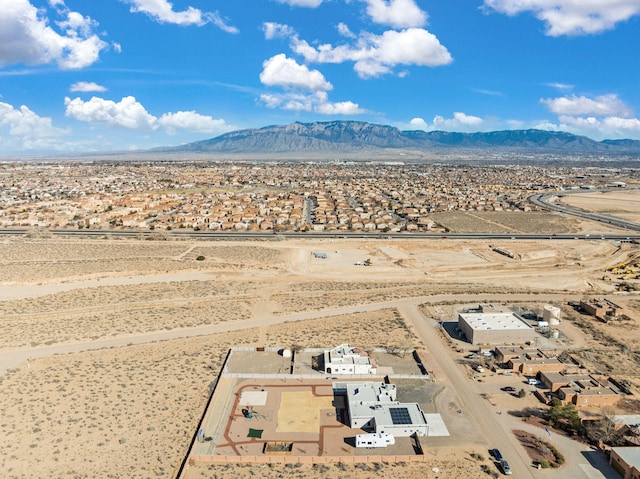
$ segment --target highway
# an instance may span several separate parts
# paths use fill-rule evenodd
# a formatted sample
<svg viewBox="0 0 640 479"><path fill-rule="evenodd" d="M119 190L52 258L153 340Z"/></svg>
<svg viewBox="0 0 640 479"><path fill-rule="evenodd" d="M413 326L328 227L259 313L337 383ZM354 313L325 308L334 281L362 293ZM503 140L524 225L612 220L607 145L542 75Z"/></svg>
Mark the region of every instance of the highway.
<svg viewBox="0 0 640 479"><path fill-rule="evenodd" d="M594 213L565 205L561 205L547 201L553 197L561 197L574 194L586 193L584 190L577 190L575 191L560 191L549 193L536 194L528 197L529 202L539 207L549 210L578 217L589 220L603 223L612 226L628 230L640 232L640 224L620 218L600 213ZM611 190L587 190L590 192L605 192Z"/></svg>
<svg viewBox="0 0 640 479"><path fill-rule="evenodd" d="M224 240L266 240L289 239L368 239L375 240L392 239L415 240L444 240L448 239L471 240L594 240L625 241L640 241L640 225L622 220L615 220L637 226L638 234L610 233L586 234L551 234L529 233L392 233L314 232L226 232L182 230L164 231L134 230L70 229L48 230L52 236L85 238L90 237L118 238L173 239ZM0 228L0 235L28 235L32 230L21 228ZM582 217L587 218L591 214L583 212ZM609 223L614 227L618 224Z"/></svg>

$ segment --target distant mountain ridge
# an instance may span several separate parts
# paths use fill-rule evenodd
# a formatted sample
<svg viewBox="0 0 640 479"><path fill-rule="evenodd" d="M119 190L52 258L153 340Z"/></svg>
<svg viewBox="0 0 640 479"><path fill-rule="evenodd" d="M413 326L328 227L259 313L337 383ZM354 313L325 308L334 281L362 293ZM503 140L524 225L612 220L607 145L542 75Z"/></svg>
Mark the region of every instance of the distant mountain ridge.
<svg viewBox="0 0 640 479"><path fill-rule="evenodd" d="M274 125L256 129L247 129L230 132L217 137L174 147L162 147L154 150L167 152L274 153L317 152L343 152L402 149L421 150L435 150L456 148L475 149L518 149L570 153L625 153L640 154L640 140L612 140L596 141L586 137L568 133L533 129L469 133L437 131L402 131L392 126L356 121L330 121L307 123L297 122L282 126Z"/></svg>

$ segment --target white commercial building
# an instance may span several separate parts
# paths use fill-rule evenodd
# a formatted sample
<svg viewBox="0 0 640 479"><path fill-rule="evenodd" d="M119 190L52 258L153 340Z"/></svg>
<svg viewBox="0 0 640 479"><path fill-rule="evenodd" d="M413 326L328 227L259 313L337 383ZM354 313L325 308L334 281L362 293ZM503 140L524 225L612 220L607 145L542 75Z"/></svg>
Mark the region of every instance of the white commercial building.
<svg viewBox="0 0 640 479"><path fill-rule="evenodd" d="M535 331L528 323L512 312L484 312L481 308L479 311L465 312L458 313L458 326L464 334L469 342L473 344L519 344L534 340L535 335Z"/></svg>
<svg viewBox="0 0 640 479"><path fill-rule="evenodd" d="M334 383L333 388L336 395L345 395L350 428L359 428L375 434L389 434L400 437L406 437L416 434L420 436L429 436L429 426L425 415L418 403L401 403L396 400L396 385L383 383L369 382L355 382L351 383Z"/></svg>
<svg viewBox="0 0 640 479"><path fill-rule="evenodd" d="M353 347L347 344L343 344L324 353L324 371L328 374L376 374L376 364L362 349Z"/></svg>

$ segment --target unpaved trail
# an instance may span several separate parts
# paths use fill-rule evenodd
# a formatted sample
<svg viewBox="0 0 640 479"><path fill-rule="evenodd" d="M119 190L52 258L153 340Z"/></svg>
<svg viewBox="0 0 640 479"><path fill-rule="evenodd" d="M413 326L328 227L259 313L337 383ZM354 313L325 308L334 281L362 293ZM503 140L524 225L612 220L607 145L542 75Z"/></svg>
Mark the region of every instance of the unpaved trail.
<svg viewBox="0 0 640 479"><path fill-rule="evenodd" d="M561 300L566 298L567 294L522 294L518 295L504 294L487 294L469 295L447 294L424 296L381 302L283 315L279 316L268 316L258 319L252 319L186 328L178 328L170 330L152 331L139 334L128 334L112 338L65 343L48 346L40 346L21 348L0 349L0 375L8 369L17 367L29 359L46 357L56 354L62 354L82 351L116 347L182 338L199 336L253 328L262 328L276 324L321 318L358 312L374 311L382 309L411 306L416 307L421 304L454 301L461 304L476 302L482 302L486 300L515 302L520 301Z"/></svg>

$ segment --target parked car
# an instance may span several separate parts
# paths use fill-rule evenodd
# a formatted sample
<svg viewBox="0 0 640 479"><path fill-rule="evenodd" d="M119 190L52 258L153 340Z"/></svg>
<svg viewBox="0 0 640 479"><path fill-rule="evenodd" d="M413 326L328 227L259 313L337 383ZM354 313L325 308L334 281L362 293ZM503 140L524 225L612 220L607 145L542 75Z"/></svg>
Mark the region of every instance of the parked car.
<svg viewBox="0 0 640 479"><path fill-rule="evenodd" d="M528 378L527 384L536 386L541 384L541 383L538 379L534 378Z"/></svg>
<svg viewBox="0 0 640 479"><path fill-rule="evenodd" d="M500 451L496 448L490 450L490 454L494 457L496 461L500 461L499 462L503 460L503 458Z"/></svg>
<svg viewBox="0 0 640 479"><path fill-rule="evenodd" d="M504 474L506 475L510 475L513 473L512 472L508 463L505 459L502 459L500 462L501 467Z"/></svg>
<svg viewBox="0 0 640 479"><path fill-rule="evenodd" d="M506 387L502 387L501 390L507 392L515 392L516 390L516 388L511 386L504 386Z"/></svg>
<svg viewBox="0 0 640 479"><path fill-rule="evenodd" d="M479 355L475 353L472 353L465 356L466 359L475 359L479 357Z"/></svg>

